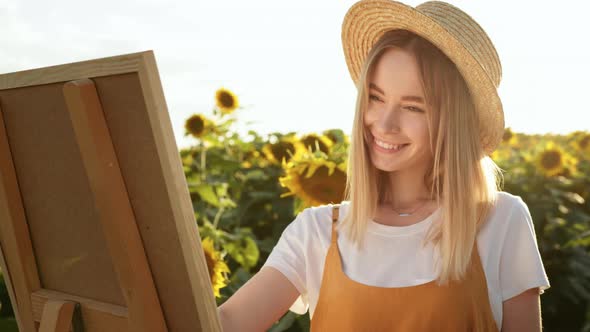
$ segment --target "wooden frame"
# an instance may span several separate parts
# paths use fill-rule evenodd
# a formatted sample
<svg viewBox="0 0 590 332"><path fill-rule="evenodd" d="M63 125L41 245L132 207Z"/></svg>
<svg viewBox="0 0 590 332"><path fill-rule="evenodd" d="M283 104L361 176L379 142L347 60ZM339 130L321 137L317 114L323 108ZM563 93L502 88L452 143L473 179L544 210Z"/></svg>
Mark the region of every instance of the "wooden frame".
<svg viewBox="0 0 590 332"><path fill-rule="evenodd" d="M72 319L80 311L85 331L221 331L215 300L187 185L172 128L153 52L145 51L0 75L0 257L20 331L69 331Z"/></svg>

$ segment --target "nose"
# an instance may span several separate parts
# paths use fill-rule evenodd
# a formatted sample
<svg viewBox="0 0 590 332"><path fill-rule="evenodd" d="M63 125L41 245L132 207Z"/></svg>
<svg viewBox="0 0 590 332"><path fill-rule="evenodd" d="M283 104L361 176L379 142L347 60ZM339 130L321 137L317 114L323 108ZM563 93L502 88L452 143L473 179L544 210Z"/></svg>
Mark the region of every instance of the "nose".
<svg viewBox="0 0 590 332"><path fill-rule="evenodd" d="M401 108L398 104L388 107L382 112L380 117L376 121L375 125L384 132L399 131L401 123Z"/></svg>

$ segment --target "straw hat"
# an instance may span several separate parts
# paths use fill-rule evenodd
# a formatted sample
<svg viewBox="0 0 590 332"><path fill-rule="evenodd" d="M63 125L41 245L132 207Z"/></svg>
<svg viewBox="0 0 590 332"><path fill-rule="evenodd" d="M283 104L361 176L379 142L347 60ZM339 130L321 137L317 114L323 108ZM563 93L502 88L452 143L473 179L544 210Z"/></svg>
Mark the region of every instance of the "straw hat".
<svg viewBox="0 0 590 332"><path fill-rule="evenodd" d="M502 71L500 61L494 46L488 36L476 21L457 7L442 1L429 1L414 7L392 0L361 0L354 4L345 15L342 27L342 43L346 61L351 76L357 88L361 69L366 57L376 41L388 30L403 29L408 30L426 39L436 46L454 62L467 83L479 114L480 122L480 141L487 154L491 154L501 141L504 131L504 118L502 105L497 89L501 80Z"/></svg>

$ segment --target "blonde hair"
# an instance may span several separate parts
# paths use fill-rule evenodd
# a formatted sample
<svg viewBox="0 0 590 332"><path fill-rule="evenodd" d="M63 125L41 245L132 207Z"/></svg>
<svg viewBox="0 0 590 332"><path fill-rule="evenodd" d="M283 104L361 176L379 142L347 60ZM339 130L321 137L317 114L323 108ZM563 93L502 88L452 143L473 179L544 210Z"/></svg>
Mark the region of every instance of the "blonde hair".
<svg viewBox="0 0 590 332"><path fill-rule="evenodd" d="M477 234L492 207L496 204L497 193L500 189L501 169L485 153L479 140L478 117L467 86L456 66L439 49L423 38L407 30L391 30L379 39L369 53L363 66L357 88L358 94L349 150L345 200L349 201L348 212L337 227L359 248L364 246L364 237L368 220L374 217L379 202L391 194L384 177L388 174L378 169L372 164L369 153L368 136L363 120L368 100L368 79L373 72L376 62L387 48L398 48L408 51L415 56L419 67L421 83L426 101L432 111L427 112L427 118L433 162L426 173L424 180L431 196L441 208L440 223L433 223L425 237L423 247L430 240L439 251L441 264L438 274L438 284L442 285L448 281L463 279L467 270Z"/></svg>

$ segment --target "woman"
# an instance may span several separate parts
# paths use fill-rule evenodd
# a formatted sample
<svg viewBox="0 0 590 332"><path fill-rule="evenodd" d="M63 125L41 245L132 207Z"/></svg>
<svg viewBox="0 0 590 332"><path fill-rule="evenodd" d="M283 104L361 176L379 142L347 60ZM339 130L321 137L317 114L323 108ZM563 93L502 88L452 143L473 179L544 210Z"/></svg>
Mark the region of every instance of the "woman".
<svg viewBox="0 0 590 332"><path fill-rule="evenodd" d="M500 61L493 44L480 26L468 15L452 5L437 1L426 2L414 8L392 0L361 0L349 9L343 23L342 37L347 65L358 92L349 157L346 200L340 203L307 208L287 227L261 270L219 308L225 331L261 331L268 328L289 309L301 315L310 309L311 331L541 331L539 295L550 286L539 253L529 209L520 197L498 190L500 170L489 157L501 140L504 128L502 105L497 90L501 76Z"/></svg>

